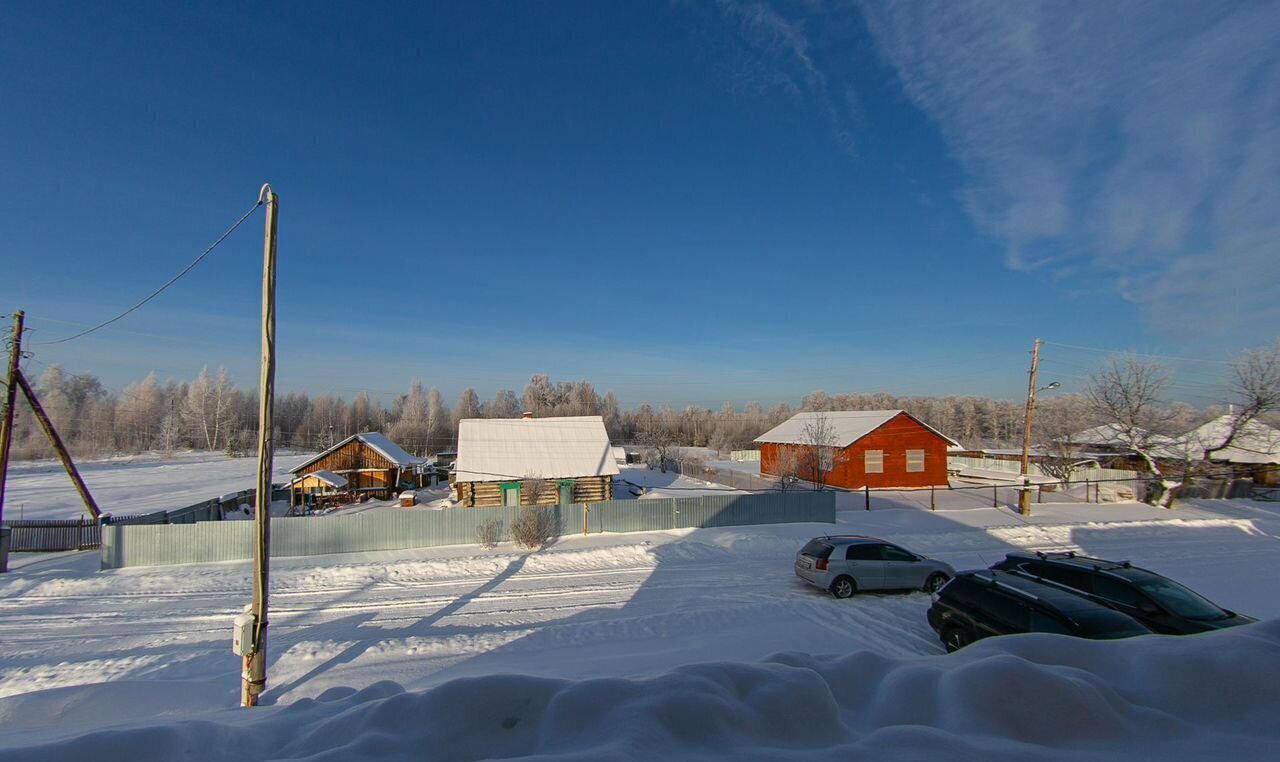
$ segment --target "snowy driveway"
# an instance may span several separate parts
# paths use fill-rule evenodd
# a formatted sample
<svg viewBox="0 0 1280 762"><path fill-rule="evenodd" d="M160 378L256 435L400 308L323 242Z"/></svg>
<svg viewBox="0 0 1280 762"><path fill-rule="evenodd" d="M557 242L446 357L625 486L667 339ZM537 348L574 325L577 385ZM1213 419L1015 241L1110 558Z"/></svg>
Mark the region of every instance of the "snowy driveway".
<svg viewBox="0 0 1280 762"><path fill-rule="evenodd" d="M890 658L942 653L923 616L930 600L922 593L868 595L840 602L795 580L790 567L795 548L828 525L778 525L565 538L547 551L529 554L505 545L490 552L470 547L280 559L273 565L268 703L291 703L347 686L359 689L388 679L415 691L459 677L504 673L570 678L658 675L680 665L708 661L755 661L779 651L839 654L867 651ZM183 715L235 705L239 666L229 649L229 621L249 597L248 562L98 571L92 552L18 559L14 572L0 580L0 715L8 731L0 746L54 726L82 726L178 712ZM1264 618L1280 617L1280 602L1271 594L1280 584L1280 518L1256 503L1204 501L1171 513L1138 505L1040 506L1030 522L1003 509L841 511L837 530L877 534L964 568L992 563L1012 548L1074 549L1105 557L1127 558L1178 578L1229 607Z"/></svg>

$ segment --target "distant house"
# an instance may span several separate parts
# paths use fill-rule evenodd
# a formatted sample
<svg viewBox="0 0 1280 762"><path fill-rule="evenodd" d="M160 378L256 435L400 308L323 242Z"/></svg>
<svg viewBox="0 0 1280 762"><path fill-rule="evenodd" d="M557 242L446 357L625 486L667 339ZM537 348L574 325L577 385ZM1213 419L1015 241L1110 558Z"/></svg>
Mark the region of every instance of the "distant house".
<svg viewBox="0 0 1280 762"><path fill-rule="evenodd" d="M624 446L614 446L610 448L615 462L619 465L626 465L628 462L628 454Z"/></svg>
<svg viewBox="0 0 1280 762"><path fill-rule="evenodd" d="M346 489L351 492L362 492L381 499L390 499L403 482L417 487L419 473L426 462L424 458L413 456L382 434L374 432L365 432L351 436L289 471L297 476L315 474L323 471L342 478L347 482ZM295 485L295 492L304 488Z"/></svg>
<svg viewBox="0 0 1280 762"><path fill-rule="evenodd" d="M1237 435L1230 446L1214 452L1205 452L1209 448L1219 446L1228 437L1232 416L1224 415L1193 430L1186 435L1187 446L1191 457L1229 466L1236 476L1253 478L1259 484L1280 485L1280 430L1255 420L1246 424Z"/></svg>
<svg viewBox="0 0 1280 762"><path fill-rule="evenodd" d="M1089 454L1104 454L1127 455L1132 452L1131 442L1124 429L1115 424L1102 424L1070 435L1065 443L1080 453ZM1182 457L1178 439L1157 434L1151 434L1141 429L1136 429L1131 432L1134 438L1149 448L1151 454L1169 458Z"/></svg>
<svg viewBox="0 0 1280 762"><path fill-rule="evenodd" d="M855 489L867 486L875 488L947 486L947 448L959 447L957 442L902 410L802 412L754 440L760 447L761 473L780 477L787 462L792 461L798 465L797 477L814 481L815 446L810 432L821 422L829 432L825 483L831 486Z"/></svg>
<svg viewBox="0 0 1280 762"><path fill-rule="evenodd" d="M467 507L595 502L612 499L612 479L619 471L601 416L504 419L464 419L459 422L458 454L452 479L456 499Z"/></svg>

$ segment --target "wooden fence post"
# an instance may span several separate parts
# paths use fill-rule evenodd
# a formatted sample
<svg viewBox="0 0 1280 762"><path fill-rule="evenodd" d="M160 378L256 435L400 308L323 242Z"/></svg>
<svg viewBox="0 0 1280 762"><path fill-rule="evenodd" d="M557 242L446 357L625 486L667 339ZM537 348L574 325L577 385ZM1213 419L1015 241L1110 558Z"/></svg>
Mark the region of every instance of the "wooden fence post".
<svg viewBox="0 0 1280 762"><path fill-rule="evenodd" d="M936 511L935 487L932 484L930 487L930 511Z"/></svg>
<svg viewBox="0 0 1280 762"><path fill-rule="evenodd" d="M864 485L865 503L865 510L868 511L870 510L870 502L869 485Z"/></svg>
<svg viewBox="0 0 1280 762"><path fill-rule="evenodd" d="M999 507L998 494L998 485L993 485L993 507Z"/></svg>

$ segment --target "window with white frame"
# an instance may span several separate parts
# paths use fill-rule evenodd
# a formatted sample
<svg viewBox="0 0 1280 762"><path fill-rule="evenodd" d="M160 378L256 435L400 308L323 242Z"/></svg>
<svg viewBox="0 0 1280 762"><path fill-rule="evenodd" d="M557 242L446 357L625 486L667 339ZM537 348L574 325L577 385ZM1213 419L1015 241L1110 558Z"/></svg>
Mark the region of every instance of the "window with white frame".
<svg viewBox="0 0 1280 762"><path fill-rule="evenodd" d="M910 449L906 451L906 472L923 472L925 469L925 451L921 449Z"/></svg>
<svg viewBox="0 0 1280 762"><path fill-rule="evenodd" d="M883 473L884 467L883 454L883 450L866 450L864 456L864 473Z"/></svg>

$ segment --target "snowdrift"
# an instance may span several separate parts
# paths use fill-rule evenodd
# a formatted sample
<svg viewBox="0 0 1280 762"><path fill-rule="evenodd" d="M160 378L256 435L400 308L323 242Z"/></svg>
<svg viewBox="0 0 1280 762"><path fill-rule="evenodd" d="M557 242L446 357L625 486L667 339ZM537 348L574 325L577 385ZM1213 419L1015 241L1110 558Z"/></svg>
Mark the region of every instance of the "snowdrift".
<svg viewBox="0 0 1280 762"><path fill-rule="evenodd" d="M1156 636L1102 643L1049 635L1028 635L984 641L954 655L895 659L864 652L840 658L783 653L756 664L712 663L685 667L655 678L570 681L509 675L461 679L424 692L409 692L385 681L360 691L334 689L314 700L250 711L228 709L202 719L115 727L38 745L0 750L0 760L32 762L288 759L307 760L467 760L491 758L720 760L933 758L1001 760L1050 759L1264 759L1280 740L1280 724L1275 721L1280 685L1280 620L1181 639Z"/></svg>

